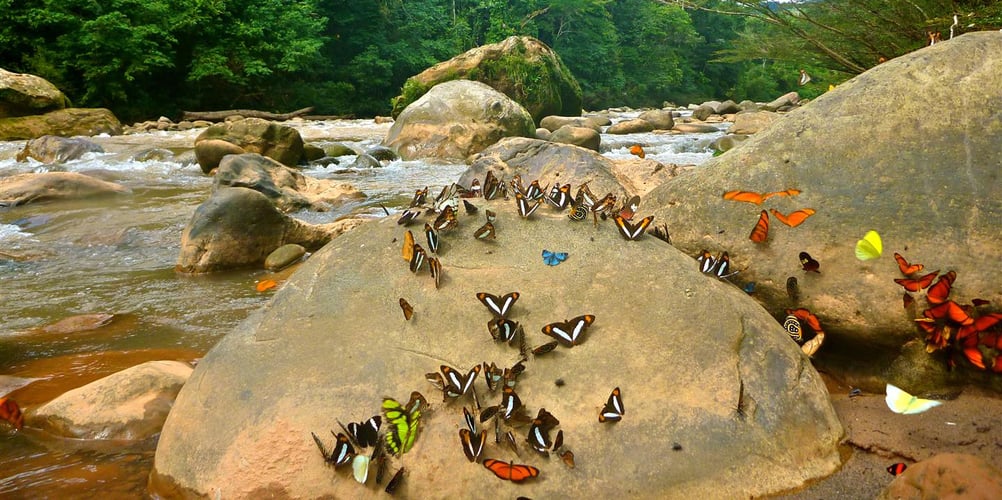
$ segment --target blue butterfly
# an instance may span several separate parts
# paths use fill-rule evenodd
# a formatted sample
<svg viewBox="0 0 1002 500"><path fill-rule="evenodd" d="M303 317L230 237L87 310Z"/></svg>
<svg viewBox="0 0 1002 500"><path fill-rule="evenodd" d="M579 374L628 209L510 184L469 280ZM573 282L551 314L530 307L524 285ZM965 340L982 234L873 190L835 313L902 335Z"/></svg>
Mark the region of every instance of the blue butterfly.
<svg viewBox="0 0 1002 500"><path fill-rule="evenodd" d="M548 250L544 249L542 252L542 256L544 263L550 266L555 266L566 260L569 254L565 252L552 252Z"/></svg>

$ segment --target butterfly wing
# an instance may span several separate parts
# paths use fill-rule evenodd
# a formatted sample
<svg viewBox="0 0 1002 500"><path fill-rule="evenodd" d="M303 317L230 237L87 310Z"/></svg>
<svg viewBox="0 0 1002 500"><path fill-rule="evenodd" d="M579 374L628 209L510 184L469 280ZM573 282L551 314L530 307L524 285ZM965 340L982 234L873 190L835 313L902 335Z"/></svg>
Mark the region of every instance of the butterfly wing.
<svg viewBox="0 0 1002 500"><path fill-rule="evenodd" d="M476 294L477 299L482 303L497 317L502 318L506 317L508 312L520 295L518 292L512 292L501 297L496 296L485 292L481 292Z"/></svg>
<svg viewBox="0 0 1002 500"><path fill-rule="evenodd" d="M759 205L764 201L763 195L759 193L739 190L725 192L722 196L724 200L736 201L752 203Z"/></svg>
<svg viewBox="0 0 1002 500"><path fill-rule="evenodd" d="M430 224L426 223L424 228L429 250L433 253L438 253L439 243L440 241L438 233Z"/></svg>
<svg viewBox="0 0 1002 500"><path fill-rule="evenodd" d="M933 305L942 304L947 300L951 290L953 281L956 279L956 272L951 270L939 277L939 279L927 290L926 295L928 302Z"/></svg>
<svg viewBox="0 0 1002 500"><path fill-rule="evenodd" d="M417 273L422 268L427 256L423 248L420 245L416 244L414 246L412 258L411 258L409 267L412 273Z"/></svg>
<svg viewBox="0 0 1002 500"><path fill-rule="evenodd" d="M399 304L403 312L405 320L409 321L412 317L414 312L413 308L405 298L399 298Z"/></svg>
<svg viewBox="0 0 1002 500"><path fill-rule="evenodd" d="M918 398L891 384L887 384L885 400L888 406L893 412L901 414L914 414L921 413L931 408L943 404L939 401L923 399Z"/></svg>
<svg viewBox="0 0 1002 500"><path fill-rule="evenodd" d="M765 209L760 212L760 217L749 236L752 241L758 243L763 243L768 239L769 221L768 213Z"/></svg>
<svg viewBox="0 0 1002 500"><path fill-rule="evenodd" d="M916 292L922 289L929 287L933 280L938 274L938 270L916 279L905 278L899 279L894 279L894 282L902 286L907 290L912 292Z"/></svg>
<svg viewBox="0 0 1002 500"><path fill-rule="evenodd" d="M402 256L405 261L410 262L413 258L415 242L413 234L410 230L407 230L404 235L404 243L402 249Z"/></svg>
<svg viewBox="0 0 1002 500"><path fill-rule="evenodd" d="M772 215L785 225L792 227L796 227L803 223L807 218L816 213L815 209L806 208L791 213L788 215L784 215L775 209L771 209Z"/></svg>
<svg viewBox="0 0 1002 500"><path fill-rule="evenodd" d="M612 392L609 397L599 416L599 422L615 422L621 420L623 415L625 412L622 401L620 388L616 387Z"/></svg>
<svg viewBox="0 0 1002 500"><path fill-rule="evenodd" d="M924 266L920 264L911 264L899 253L895 252L894 257L899 266L899 269L903 275L908 276L922 270Z"/></svg>
<svg viewBox="0 0 1002 500"><path fill-rule="evenodd" d="M872 230L865 234L863 239L857 241L855 249L855 254L858 259L863 261L875 259L881 256L882 252L882 241L879 235L876 231Z"/></svg>

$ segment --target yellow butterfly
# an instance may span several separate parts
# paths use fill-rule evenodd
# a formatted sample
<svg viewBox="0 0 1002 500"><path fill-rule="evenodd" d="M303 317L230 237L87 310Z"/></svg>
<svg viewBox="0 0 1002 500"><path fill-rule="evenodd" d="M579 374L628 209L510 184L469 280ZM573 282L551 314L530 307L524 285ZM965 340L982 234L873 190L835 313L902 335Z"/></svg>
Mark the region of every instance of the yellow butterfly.
<svg viewBox="0 0 1002 500"><path fill-rule="evenodd" d="M941 401L922 399L916 397L891 384L887 384L886 389L886 402L888 406L893 412L901 414L914 414L921 413L933 407L941 405Z"/></svg>
<svg viewBox="0 0 1002 500"><path fill-rule="evenodd" d="M856 242L855 253L857 259L864 261L879 258L882 253L882 241L880 236L876 231L872 230L865 234L864 238Z"/></svg>

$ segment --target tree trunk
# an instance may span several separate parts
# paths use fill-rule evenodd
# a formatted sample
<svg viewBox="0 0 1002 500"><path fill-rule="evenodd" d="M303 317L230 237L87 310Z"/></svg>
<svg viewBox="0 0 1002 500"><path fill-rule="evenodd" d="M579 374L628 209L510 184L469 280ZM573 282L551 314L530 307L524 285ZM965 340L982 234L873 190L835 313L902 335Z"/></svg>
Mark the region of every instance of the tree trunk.
<svg viewBox="0 0 1002 500"><path fill-rule="evenodd" d="M199 120L214 122L224 121L228 116L238 115L247 118L259 118L277 121L284 121L298 116L305 115L313 111L315 107L309 107L287 113L279 114L256 110L242 110L244 109L204 112L196 112L184 111L182 115L182 120L192 121Z"/></svg>

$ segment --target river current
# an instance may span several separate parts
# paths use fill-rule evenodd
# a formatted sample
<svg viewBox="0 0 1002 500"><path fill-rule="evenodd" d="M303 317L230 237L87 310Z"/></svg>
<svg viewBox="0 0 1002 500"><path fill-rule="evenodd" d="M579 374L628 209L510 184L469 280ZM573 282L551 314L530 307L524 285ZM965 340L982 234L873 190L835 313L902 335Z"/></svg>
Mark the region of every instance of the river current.
<svg viewBox="0 0 1002 500"><path fill-rule="evenodd" d="M0 142L0 177L27 172L68 171L86 173L130 187L132 195L96 199L33 204L0 210L0 397L9 396L26 409L39 406L62 393L135 364L157 359L197 360L252 311L267 302L271 293L256 292L255 283L270 274L258 269L191 277L174 273L183 228L211 190L212 178L203 174L190 153L199 130L93 138L107 151L58 165L14 161L25 141ZM57 498L108 495L143 498L156 442L106 443L55 438L27 427L16 433L0 423L0 498ZM392 212L404 208L415 190L429 186L432 193L457 179L467 166L423 161L394 161L379 169L345 170L355 157L341 157L341 166L307 168L303 174L350 183L369 196L366 200L328 212L301 212L292 215L310 223L325 223L351 212L383 217L383 205ZM602 135L602 154L613 159L631 158L630 145L643 143L648 158L667 164L698 165L713 156L709 146L722 132L705 134L660 134ZM336 141L360 151L379 143L391 126L365 119L315 122L286 122L298 129L306 141L322 147ZM83 324L101 325L96 328L63 330L46 326L79 314ZM636 117L639 112L611 112L613 122Z"/></svg>

